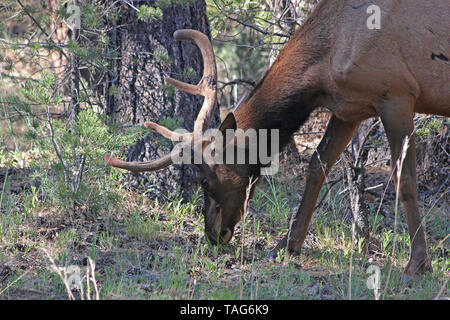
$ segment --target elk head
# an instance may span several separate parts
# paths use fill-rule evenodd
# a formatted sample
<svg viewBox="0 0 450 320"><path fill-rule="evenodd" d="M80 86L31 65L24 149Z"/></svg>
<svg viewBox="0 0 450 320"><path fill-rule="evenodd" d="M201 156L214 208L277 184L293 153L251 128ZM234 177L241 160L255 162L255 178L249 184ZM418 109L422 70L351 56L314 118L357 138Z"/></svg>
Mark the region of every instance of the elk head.
<svg viewBox="0 0 450 320"><path fill-rule="evenodd" d="M187 93L204 96L204 102L195 122L193 132L181 134L170 130L153 122L147 122L143 125L151 129L181 146L189 148L174 148L171 153L149 162L127 162L116 158L112 158L109 154L105 155L105 162L111 166L128 170L135 173L147 171L154 171L162 169L176 162L185 150L192 150L189 156L192 160L199 159L201 161L191 161L199 170L199 183L204 192L204 204L203 211L206 236L214 243L220 242L225 243L229 242L233 235L235 226L241 219L246 198L246 193L251 177L258 178L260 168L256 165L234 164L225 164L212 161L205 161L203 151L214 142L204 134L210 123L217 104L217 74L214 53L210 42L207 36L197 30L179 30L174 33L175 40L182 40L193 41L200 48L204 64L203 77L196 86L170 78L166 82ZM235 116L231 112L219 127L219 131L224 137L227 130L236 130L237 126ZM228 150L227 145L233 148L234 138L217 147L219 152Z"/></svg>

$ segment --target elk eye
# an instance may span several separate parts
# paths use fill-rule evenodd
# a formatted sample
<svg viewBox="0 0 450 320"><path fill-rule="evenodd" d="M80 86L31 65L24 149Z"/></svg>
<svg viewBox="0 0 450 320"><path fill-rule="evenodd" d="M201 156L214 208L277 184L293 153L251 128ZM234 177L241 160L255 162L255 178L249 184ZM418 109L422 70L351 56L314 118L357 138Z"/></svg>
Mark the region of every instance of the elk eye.
<svg viewBox="0 0 450 320"><path fill-rule="evenodd" d="M209 185L208 182L209 181L205 178L201 180L201 185L204 189L208 189Z"/></svg>

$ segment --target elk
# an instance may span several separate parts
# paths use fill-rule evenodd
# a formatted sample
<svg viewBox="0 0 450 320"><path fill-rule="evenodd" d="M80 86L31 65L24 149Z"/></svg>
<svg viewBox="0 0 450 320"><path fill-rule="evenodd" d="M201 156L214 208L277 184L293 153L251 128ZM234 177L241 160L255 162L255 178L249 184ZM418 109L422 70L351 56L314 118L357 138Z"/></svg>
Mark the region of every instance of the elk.
<svg viewBox="0 0 450 320"><path fill-rule="evenodd" d="M370 30L367 26L368 15L366 10L369 4L362 1L321 1L302 26L297 29L263 78L239 108L225 118L219 128L222 133L229 129L279 129L280 148L286 145L290 137L307 119L313 110L323 105L333 113L325 133L310 161L305 188L299 209L288 233L271 252L275 254L283 248L295 253L300 250L304 241L321 187L330 169L347 146L363 120L373 117L380 117L386 133L391 152L391 163L394 174L398 169L396 163L401 156L404 138L409 136L409 145L401 167L400 180L393 174L405 212L411 241L410 259L404 273L412 277L432 270L427 250L426 238L418 207L414 129L413 116L418 113L450 116L450 43L448 33L450 25L450 6L447 0L375 0L370 2L381 7L381 29ZM231 240L235 226L242 217L246 191L251 178L259 178L260 164L202 164L197 164L200 184L205 193L204 216L206 237L226 243ZM179 30L174 33L174 39L192 41L200 48L204 61L204 75L196 86L168 78L167 82L187 93L204 96L205 100L191 133L180 134L148 121L145 126L174 141L189 141L194 145L205 145L202 134L208 126L216 106L217 76L213 49L207 36L195 30ZM105 160L109 165L135 172L158 170L173 164L173 153L149 162L128 162L106 155Z"/></svg>

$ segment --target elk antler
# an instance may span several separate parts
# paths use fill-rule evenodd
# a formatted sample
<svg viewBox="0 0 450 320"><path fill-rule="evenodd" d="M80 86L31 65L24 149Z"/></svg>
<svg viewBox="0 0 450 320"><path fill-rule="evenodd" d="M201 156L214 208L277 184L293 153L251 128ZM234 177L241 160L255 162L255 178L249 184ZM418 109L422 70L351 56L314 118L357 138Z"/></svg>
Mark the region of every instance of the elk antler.
<svg viewBox="0 0 450 320"><path fill-rule="evenodd" d="M211 43L206 35L196 30L185 29L174 32L174 38L177 40L193 41L198 46L201 52L203 59L204 70L202 78L197 85L185 83L169 77L166 82L183 91L191 94L204 96L205 100L195 122L193 133L179 134L153 122L144 122L146 127L157 132L163 136L175 142L189 142L193 145L196 139L200 141L205 128L209 127L210 122L216 105L217 95L217 73L214 53ZM173 150L172 152L158 159L147 162L127 162L116 158L112 158L109 154L105 154L105 160L108 165L128 170L133 172L154 171L161 169L173 164L173 157L177 151Z"/></svg>

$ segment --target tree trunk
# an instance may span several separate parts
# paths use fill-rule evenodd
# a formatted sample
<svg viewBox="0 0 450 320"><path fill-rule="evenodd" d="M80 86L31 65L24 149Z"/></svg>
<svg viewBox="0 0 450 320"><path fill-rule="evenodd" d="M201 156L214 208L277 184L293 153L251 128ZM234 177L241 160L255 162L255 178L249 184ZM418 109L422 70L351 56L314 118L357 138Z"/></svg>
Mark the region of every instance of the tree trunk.
<svg viewBox="0 0 450 320"><path fill-rule="evenodd" d="M57 13L60 0L46 0L46 6L47 6L51 23L51 38L56 44L61 45L68 41L68 27L63 23L59 20ZM62 80L64 77L65 68L67 63L67 59L66 58L61 51L52 51L50 56L49 61L51 68L58 79L58 80Z"/></svg>
<svg viewBox="0 0 450 320"><path fill-rule="evenodd" d="M163 9L162 19L149 19L145 21L138 19L137 10L142 4L155 7L159 3L151 0L146 2L132 1L134 8L122 2L119 19L116 28L109 33L110 46L117 48L121 59L112 59L112 72L108 75L109 81L105 92L108 93L106 111L113 120L126 124L142 125L146 121L159 122L169 116L169 121L177 119L183 122L170 129L180 127L192 131L194 122L203 102L203 98L190 95L166 86L165 80L169 75L179 80L195 84L200 80L203 72L203 61L199 50L193 43L176 41L172 34L178 29L196 29L210 36L209 25L206 14L206 5L204 0L198 0L184 4L173 1L169 7ZM165 169L155 172L137 175L130 175L130 180L135 188L144 185L152 198L164 199L170 193L182 191L185 199L190 197L195 183L196 170L190 165L173 165ZM157 158L171 150L173 144L150 132L146 137L130 148L127 153L127 161L146 161Z"/></svg>
<svg viewBox="0 0 450 320"><path fill-rule="evenodd" d="M70 84L71 90L71 112L69 120L75 123L78 116L80 109L80 103L79 99L80 95L80 83L79 64L79 60L77 54L73 52L71 55L72 60L71 63L71 86ZM79 41L80 30L75 26L73 26L73 30L71 32L71 40L75 43ZM77 0L73 0L73 5L77 5Z"/></svg>
<svg viewBox="0 0 450 320"><path fill-rule="evenodd" d="M368 217L369 217L370 210L365 200L365 170L364 165L367 158L368 150L366 147L360 157L364 159L355 160L351 152L347 150L344 151L341 157L345 171L344 175L347 179L350 201L351 210L352 212L355 225L355 230L357 235L364 240L363 247L364 251L367 252L370 242L370 233Z"/></svg>

